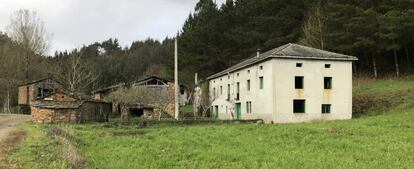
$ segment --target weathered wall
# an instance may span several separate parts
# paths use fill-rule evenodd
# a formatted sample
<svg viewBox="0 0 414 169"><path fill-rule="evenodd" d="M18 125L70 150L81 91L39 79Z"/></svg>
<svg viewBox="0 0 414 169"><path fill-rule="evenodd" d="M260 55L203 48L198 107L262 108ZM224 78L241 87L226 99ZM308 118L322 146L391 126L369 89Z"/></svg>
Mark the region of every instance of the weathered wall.
<svg viewBox="0 0 414 169"><path fill-rule="evenodd" d="M167 90L168 96L168 104L167 104L165 112L172 117L174 117L175 111L175 105L174 101L175 93L174 95L175 91L175 87L174 89L175 84L171 82L168 82Z"/></svg>
<svg viewBox="0 0 414 169"><path fill-rule="evenodd" d="M31 110L32 121L36 123L51 123L53 118L54 110L55 109L46 109L34 107L32 105Z"/></svg>
<svg viewBox="0 0 414 169"><path fill-rule="evenodd" d="M55 109L54 111L54 115L52 121L52 123L77 123L77 120L76 109Z"/></svg>
<svg viewBox="0 0 414 169"><path fill-rule="evenodd" d="M19 86L18 89L18 104L21 105L28 105L32 103L30 102L38 98L38 88L46 89L51 90L48 92L56 91L56 90L61 88L61 85L55 81L54 81L50 79L47 79L36 83L25 85ZM29 90L29 102L27 102L27 87ZM48 94L46 93L45 93L43 94Z"/></svg>
<svg viewBox="0 0 414 169"><path fill-rule="evenodd" d="M76 99L71 96L68 95L63 93L55 93L47 97L50 98L55 101L76 101Z"/></svg>
<svg viewBox="0 0 414 169"><path fill-rule="evenodd" d="M218 106L219 110L218 115L220 119L236 119L235 103L241 103L241 119L262 119L268 123L273 122L277 123L304 122L324 120L345 119L350 119L352 116L352 61L346 61L314 60L292 59L283 59L279 58L266 61L240 70L221 77L209 80L210 99L213 100L212 107ZM305 105L306 113L293 113L293 99L306 99ZM299 90L295 89L295 76L304 76L304 89ZM332 77L332 89L324 90L324 77ZM322 104L331 104L331 114L321 114ZM236 101L236 85L238 81L240 84L240 99ZM264 88L259 90L259 77L264 77ZM252 112L247 114L247 102L252 102ZM230 84L230 101L227 100L227 85ZM247 90L247 80L250 80L250 91ZM296 67L296 63L302 63L303 67ZM325 68L325 64L331 64L331 68ZM263 70L260 70L260 66L263 66Z"/></svg>
<svg viewBox="0 0 414 169"><path fill-rule="evenodd" d="M45 108L31 107L32 111L32 118L33 122L40 123L78 123L87 122L91 121L104 122L108 121L109 115L111 111L111 105L107 103L95 102L84 102L79 108L73 109L70 108L66 109L53 109Z"/></svg>
<svg viewBox="0 0 414 169"><path fill-rule="evenodd" d="M76 110L78 117L77 122L79 123L91 121L103 122L107 122L109 119L109 114L110 116L112 110L111 108L111 104L102 102L85 102L77 109Z"/></svg>
<svg viewBox="0 0 414 169"><path fill-rule="evenodd" d="M31 106L32 116L32 121L38 123L75 123L76 121L76 113L74 109L57 109L39 108Z"/></svg>
<svg viewBox="0 0 414 169"><path fill-rule="evenodd" d="M275 76L274 78L276 82L274 86L275 90L274 93L276 102L274 110L275 114L273 121L280 123L293 122L302 122L339 119L350 119L352 116L352 61L312 60L278 59L274 59L273 63L274 65ZM293 99L306 99L305 108L306 113L293 113ZM304 76L304 89L295 89L295 76ZM324 77L332 77L332 89L324 89ZM331 104L331 114L322 114L322 104ZM296 67L296 63L303 63L302 67ZM331 68L325 68L325 64L331 64Z"/></svg>
<svg viewBox="0 0 414 169"><path fill-rule="evenodd" d="M30 84L30 85L19 86L18 89L18 104L21 105L29 105L32 100L34 100L37 92L35 94L34 88L35 88L34 84ZM27 102L27 87L29 91L29 102Z"/></svg>
<svg viewBox="0 0 414 169"><path fill-rule="evenodd" d="M218 78L210 80L209 83L210 98L212 102L212 106L219 106L219 119L236 119L236 103L241 103L241 119L262 119L270 121L273 115L273 89L272 87L274 83L272 79L273 76L272 61L270 60L240 70ZM252 113L247 112L247 102L252 102ZM240 83L239 100L236 100L237 94L237 83ZM260 89L260 82L259 77L263 77L264 81L263 89ZM228 85L230 85L230 100L227 100L228 90ZM247 84L247 80L250 80L250 90L248 90Z"/></svg>

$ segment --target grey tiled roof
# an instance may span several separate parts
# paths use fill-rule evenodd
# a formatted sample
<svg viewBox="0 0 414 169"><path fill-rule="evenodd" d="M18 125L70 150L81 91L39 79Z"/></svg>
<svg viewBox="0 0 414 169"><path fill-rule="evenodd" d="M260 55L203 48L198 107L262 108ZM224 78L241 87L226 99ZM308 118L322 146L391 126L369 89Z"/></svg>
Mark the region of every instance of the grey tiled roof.
<svg viewBox="0 0 414 169"><path fill-rule="evenodd" d="M85 101L46 101L40 100L38 101L34 101L32 104L32 106L41 108L58 109L75 109L81 106L84 102Z"/></svg>
<svg viewBox="0 0 414 169"><path fill-rule="evenodd" d="M271 58L280 58L303 59L327 60L340 60L351 61L358 60L356 57L337 53L327 51L295 44L291 43L284 45L263 53L259 55L259 57L256 56L245 60L231 67L213 75L209 76L207 79L211 79L219 77L238 70L255 64Z"/></svg>

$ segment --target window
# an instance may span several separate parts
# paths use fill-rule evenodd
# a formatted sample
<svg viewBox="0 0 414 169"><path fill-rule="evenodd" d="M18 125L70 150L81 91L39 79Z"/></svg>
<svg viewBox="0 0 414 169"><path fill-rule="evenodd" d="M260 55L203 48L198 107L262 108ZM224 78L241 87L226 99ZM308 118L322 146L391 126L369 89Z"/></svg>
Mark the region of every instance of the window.
<svg viewBox="0 0 414 169"><path fill-rule="evenodd" d="M237 78L239 75L239 73L237 73Z"/></svg>
<svg viewBox="0 0 414 169"><path fill-rule="evenodd" d="M302 63L296 63L296 67L302 67Z"/></svg>
<svg viewBox="0 0 414 169"><path fill-rule="evenodd" d="M331 68L331 64L325 64L325 68Z"/></svg>
<svg viewBox="0 0 414 169"><path fill-rule="evenodd" d="M259 83L260 89L263 89L264 85L264 81L263 77L259 77Z"/></svg>
<svg viewBox="0 0 414 169"><path fill-rule="evenodd" d="M295 76L295 89L303 89L304 87L304 77L302 76Z"/></svg>
<svg viewBox="0 0 414 169"><path fill-rule="evenodd" d="M247 91L250 91L250 80L247 80Z"/></svg>
<svg viewBox="0 0 414 169"><path fill-rule="evenodd" d="M220 95L224 94L223 93L223 89L221 85L220 87Z"/></svg>
<svg viewBox="0 0 414 169"><path fill-rule="evenodd" d="M227 93L227 99L229 102L230 98L230 84L228 84Z"/></svg>
<svg viewBox="0 0 414 169"><path fill-rule="evenodd" d="M246 71L249 73L250 73L250 70Z"/></svg>
<svg viewBox="0 0 414 169"><path fill-rule="evenodd" d="M228 76L228 79L230 79L230 76Z"/></svg>
<svg viewBox="0 0 414 169"><path fill-rule="evenodd" d="M322 114L330 114L331 112L331 104L322 104Z"/></svg>
<svg viewBox="0 0 414 169"><path fill-rule="evenodd" d="M240 98L240 93L239 95L240 89L240 84L241 83L237 82L237 94L236 92L237 96L236 94L236 100L239 100Z"/></svg>
<svg viewBox="0 0 414 169"><path fill-rule="evenodd" d="M305 113L305 100L294 100L293 103L293 112L296 113Z"/></svg>
<svg viewBox="0 0 414 169"><path fill-rule="evenodd" d="M222 81L222 78L220 78L220 81Z"/></svg>
<svg viewBox="0 0 414 169"><path fill-rule="evenodd" d="M332 77L324 77L324 89L332 89Z"/></svg>
<svg viewBox="0 0 414 169"><path fill-rule="evenodd" d="M213 96L216 97L216 91L214 87L213 90Z"/></svg>
<svg viewBox="0 0 414 169"><path fill-rule="evenodd" d="M261 69L259 70L263 70L263 66L258 67Z"/></svg>
<svg viewBox="0 0 414 169"><path fill-rule="evenodd" d="M251 101L247 101L249 102L246 102L246 112L248 113L252 113L252 106Z"/></svg>
<svg viewBox="0 0 414 169"><path fill-rule="evenodd" d="M39 97L43 97L43 92L42 88L38 88L37 96Z"/></svg>
<svg viewBox="0 0 414 169"><path fill-rule="evenodd" d="M215 107L215 117L218 118L219 108L219 106L217 104Z"/></svg>

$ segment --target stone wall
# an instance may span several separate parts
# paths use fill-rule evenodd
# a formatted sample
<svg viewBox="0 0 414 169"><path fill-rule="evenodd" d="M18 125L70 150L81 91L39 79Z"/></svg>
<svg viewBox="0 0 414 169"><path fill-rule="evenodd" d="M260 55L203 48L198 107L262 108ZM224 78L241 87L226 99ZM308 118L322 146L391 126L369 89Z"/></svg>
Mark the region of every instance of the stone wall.
<svg viewBox="0 0 414 169"><path fill-rule="evenodd" d="M32 121L36 123L78 123L87 122L91 121L104 122L108 121L109 115L111 111L111 106L109 103L99 102L84 102L80 107L75 109L71 108L60 109L42 108L31 106L32 117Z"/></svg>
<svg viewBox="0 0 414 169"><path fill-rule="evenodd" d="M32 114L32 121L36 123L75 123L76 121L76 114L75 109L57 109L39 108L31 106Z"/></svg>
<svg viewBox="0 0 414 169"><path fill-rule="evenodd" d="M158 118L160 112L159 109L155 108L154 106L138 104L119 104L121 109L121 119L124 120L128 120L131 116L129 111L131 110L129 109L142 109L143 111L143 117L152 118Z"/></svg>
<svg viewBox="0 0 414 169"><path fill-rule="evenodd" d="M47 97L47 98L51 98L54 101L76 101L76 99L69 95L63 93L57 92L59 93L55 93Z"/></svg>
<svg viewBox="0 0 414 169"><path fill-rule="evenodd" d="M51 123L53 118L54 109L46 109L34 107L32 105L31 109L32 121L36 123Z"/></svg>
<svg viewBox="0 0 414 169"><path fill-rule="evenodd" d="M167 92L168 94L168 103L166 107L165 112L172 117L174 117L175 110L174 106L175 108L174 99L175 95L174 94L175 90L174 88L175 84L171 82L168 82Z"/></svg>

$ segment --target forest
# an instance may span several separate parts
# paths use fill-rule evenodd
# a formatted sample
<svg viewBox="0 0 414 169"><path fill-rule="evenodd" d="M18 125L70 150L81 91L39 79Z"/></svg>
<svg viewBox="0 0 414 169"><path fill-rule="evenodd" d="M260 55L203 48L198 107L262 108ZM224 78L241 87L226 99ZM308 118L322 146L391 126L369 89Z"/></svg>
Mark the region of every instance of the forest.
<svg viewBox="0 0 414 169"><path fill-rule="evenodd" d="M168 37L163 40L148 39L136 41L126 47L120 46L116 37L105 41L86 44L81 48L69 51L56 51L52 57L47 54L47 34L45 28L40 24L35 12L24 10L17 11L11 22L8 30L0 30L0 100L1 104L17 105L17 85L26 82L45 77L52 77L60 81L68 91L89 94L93 90L122 82L130 82L149 75L156 75L171 80L173 76L173 70L174 38L178 38L179 72L180 82L191 87L194 82L194 74L198 73L201 80L213 74L252 56L259 49L266 51L288 43L296 43L321 49L355 56L360 59L354 63L354 72L355 76L382 77L399 77L414 73L414 0L323 0L319 1L309 0L227 0L223 5L218 5L212 0L200 0L189 15L176 37ZM19 25L23 27L32 25L35 31L25 31L31 35L36 35L28 39L20 34L26 29L17 29ZM18 21L26 17L32 18L31 22L24 24Z"/></svg>

